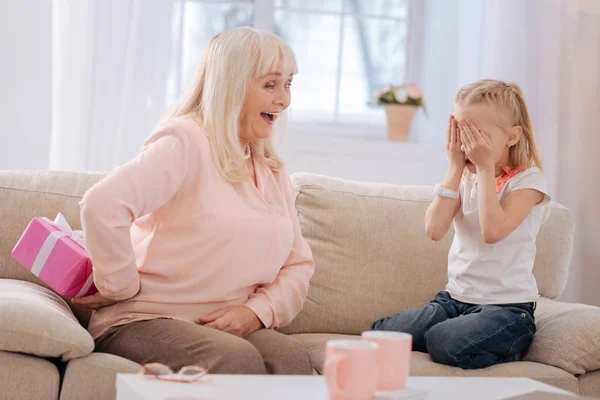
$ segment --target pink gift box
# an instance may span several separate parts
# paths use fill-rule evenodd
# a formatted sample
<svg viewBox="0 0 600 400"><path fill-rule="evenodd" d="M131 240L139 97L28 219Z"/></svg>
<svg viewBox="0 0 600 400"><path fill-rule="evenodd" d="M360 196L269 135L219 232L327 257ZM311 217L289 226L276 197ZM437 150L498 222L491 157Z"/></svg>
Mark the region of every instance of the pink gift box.
<svg viewBox="0 0 600 400"><path fill-rule="evenodd" d="M77 232L72 232L61 214L56 219L62 218L67 228L59 229L61 225L44 218L33 218L11 253L13 257L48 285L60 295L71 297L82 297L96 293L97 289L93 283L92 264L83 245L83 236Z"/></svg>

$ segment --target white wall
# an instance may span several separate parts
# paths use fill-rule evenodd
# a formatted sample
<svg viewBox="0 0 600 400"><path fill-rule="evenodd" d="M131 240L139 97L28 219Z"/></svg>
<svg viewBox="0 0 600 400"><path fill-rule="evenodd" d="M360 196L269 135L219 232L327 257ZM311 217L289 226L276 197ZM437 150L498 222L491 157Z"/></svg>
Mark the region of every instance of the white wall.
<svg viewBox="0 0 600 400"><path fill-rule="evenodd" d="M48 167L51 120L51 23L52 1L26 0L0 1L0 53L2 58L0 64L0 169L43 169Z"/></svg>
<svg viewBox="0 0 600 400"><path fill-rule="evenodd" d="M384 139L373 139L347 138L315 135L290 134L285 140L282 153L290 172L308 172L353 180L398 184L421 185L433 185L442 179L447 165L444 147L426 144L390 142Z"/></svg>

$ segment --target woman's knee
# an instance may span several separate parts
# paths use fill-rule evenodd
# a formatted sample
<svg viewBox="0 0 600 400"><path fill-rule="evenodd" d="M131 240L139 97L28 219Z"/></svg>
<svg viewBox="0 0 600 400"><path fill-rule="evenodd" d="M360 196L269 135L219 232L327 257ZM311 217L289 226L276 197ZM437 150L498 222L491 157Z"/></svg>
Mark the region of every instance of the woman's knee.
<svg viewBox="0 0 600 400"><path fill-rule="evenodd" d="M310 358L306 349L301 342L294 338L283 335L284 337L267 357L264 357L266 366L271 369L273 374L302 375L312 375L313 371L312 365Z"/></svg>
<svg viewBox="0 0 600 400"><path fill-rule="evenodd" d="M290 336L271 330L262 330L252 334L247 338L258 350L262 356L268 373L272 374L299 375L311 375L313 371L312 365L308 353L302 343L298 340Z"/></svg>
<svg viewBox="0 0 600 400"><path fill-rule="evenodd" d="M244 339L233 336L227 340L222 341L216 345L212 352L214 356L208 367L209 373L218 374L266 374L265 364L262 356L256 347Z"/></svg>

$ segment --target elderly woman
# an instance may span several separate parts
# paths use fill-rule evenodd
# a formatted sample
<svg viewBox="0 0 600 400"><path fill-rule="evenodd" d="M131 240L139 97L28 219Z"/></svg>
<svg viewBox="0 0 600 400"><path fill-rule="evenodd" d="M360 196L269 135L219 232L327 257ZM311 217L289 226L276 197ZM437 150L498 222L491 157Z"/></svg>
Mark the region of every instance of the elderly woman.
<svg viewBox="0 0 600 400"><path fill-rule="evenodd" d="M209 44L189 89L146 142L140 155L118 168L87 192L81 202L81 216L88 251L94 265L94 281L100 293L73 301L94 310L89 327L98 351L115 354L140 363L160 362L176 370L187 365L200 365L212 373L279 374L310 374L312 370L308 356L297 340L272 330L287 324L301 311L314 270L314 263L310 249L302 236L294 204L294 192L284 165L275 152L273 134L290 103L290 87L296 68L295 58L290 48L276 35L248 28L239 28L216 35Z"/></svg>

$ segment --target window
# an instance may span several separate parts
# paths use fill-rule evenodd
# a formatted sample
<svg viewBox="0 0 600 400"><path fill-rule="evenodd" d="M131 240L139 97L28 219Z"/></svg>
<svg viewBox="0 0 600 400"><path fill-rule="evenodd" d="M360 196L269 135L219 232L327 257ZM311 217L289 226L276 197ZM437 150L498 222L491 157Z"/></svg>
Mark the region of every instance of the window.
<svg viewBox="0 0 600 400"><path fill-rule="evenodd" d="M295 51L299 66L299 73L294 82L291 112L292 124L310 126L312 131L333 132L340 134L365 134L365 126L384 128L385 118L383 110L370 104L376 91L389 84L404 83L407 52L407 29L410 0L240 0L236 1L184 0L181 4L182 33L181 67L178 90L189 80L204 49L211 37L221 31L243 25L250 25L274 32L282 37Z"/></svg>

